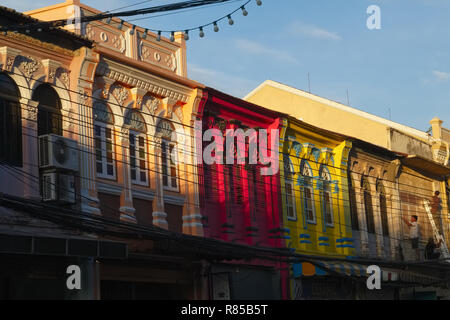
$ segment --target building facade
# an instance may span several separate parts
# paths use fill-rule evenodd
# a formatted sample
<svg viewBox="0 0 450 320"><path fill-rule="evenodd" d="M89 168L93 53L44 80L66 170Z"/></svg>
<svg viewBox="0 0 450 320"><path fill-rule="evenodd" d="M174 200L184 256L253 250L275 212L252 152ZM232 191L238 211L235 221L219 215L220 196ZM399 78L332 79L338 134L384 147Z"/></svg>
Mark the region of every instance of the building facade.
<svg viewBox="0 0 450 320"><path fill-rule="evenodd" d="M278 164L277 149L271 151L271 141L277 141L279 136L272 134L273 130L277 132L281 126L279 113L268 110L207 87L203 92L202 99L196 117L201 122L203 158L199 167L200 187L200 206L204 222L204 236L234 243L273 248L279 248L284 246L285 231L283 227L279 186L279 173L277 168L267 176L263 174L264 169L263 156L259 148L262 144L260 129L267 129L266 155ZM250 259L246 262L226 263L212 266L213 274L218 276L212 280L213 291L223 288L240 287L232 291L231 298L239 299L250 298L272 299L287 298L287 265L280 263ZM209 163L205 162L205 155L213 138L216 144L212 153L214 162ZM258 146L258 160L251 163L252 146ZM227 149L230 145L237 151L231 153L232 164L226 159ZM244 273L256 269L253 277L243 277ZM225 296L231 295L227 288ZM224 275L227 280L223 285Z"/></svg>

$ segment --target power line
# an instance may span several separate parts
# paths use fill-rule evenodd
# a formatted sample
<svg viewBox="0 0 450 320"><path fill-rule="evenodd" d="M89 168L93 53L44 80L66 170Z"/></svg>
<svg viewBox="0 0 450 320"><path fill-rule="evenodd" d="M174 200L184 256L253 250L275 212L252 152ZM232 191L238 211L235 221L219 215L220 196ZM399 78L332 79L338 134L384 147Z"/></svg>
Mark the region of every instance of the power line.
<svg viewBox="0 0 450 320"><path fill-rule="evenodd" d="M188 181L190 182L195 183L197 182L192 181ZM226 190L222 190L220 191L224 191ZM320 221L320 216L319 219ZM342 200L343 200L343 199L342 198Z"/></svg>
<svg viewBox="0 0 450 320"><path fill-rule="evenodd" d="M226 190L216 189L220 191L225 191L226 193ZM187 182L196 183L196 180L195 182L193 181L189 181ZM344 201L346 200L344 199L339 199ZM425 190L430 191L428 189ZM282 174L281 177L283 177ZM150 154L153 155L155 154ZM344 189L346 188L341 188ZM345 191L347 190L342 190Z"/></svg>
<svg viewBox="0 0 450 320"><path fill-rule="evenodd" d="M114 13L109 12L105 12L90 16L85 16L71 20L63 19L51 21L41 21L33 23L18 25L13 27L7 26L0 27L0 32L7 33L8 31L16 32L20 30L30 33L31 29L39 31L48 30L59 27L62 27L68 24L79 23L87 23L106 19L107 23L110 23L113 17L122 17L149 14L161 12L173 11L206 6L211 6L217 4L229 3L245 0L191 0L183 2L133 10ZM248 0L242 6L223 16L208 23L196 27L186 28L179 30L167 30L145 29L144 34L146 38L148 30L158 34L157 39L159 42L162 33L170 33L170 41L175 41L174 36L176 32L183 32L185 40L189 40L189 32L195 30L199 30L200 37L204 36L204 28L214 24L214 32L219 31L217 23L227 18L229 24L233 26L234 22L231 16L241 9L243 16L249 15L245 7L253 0ZM125 22L120 19L119 28L120 30ZM263 3L259 0L256 0L258 7ZM133 25L132 32L137 27Z"/></svg>

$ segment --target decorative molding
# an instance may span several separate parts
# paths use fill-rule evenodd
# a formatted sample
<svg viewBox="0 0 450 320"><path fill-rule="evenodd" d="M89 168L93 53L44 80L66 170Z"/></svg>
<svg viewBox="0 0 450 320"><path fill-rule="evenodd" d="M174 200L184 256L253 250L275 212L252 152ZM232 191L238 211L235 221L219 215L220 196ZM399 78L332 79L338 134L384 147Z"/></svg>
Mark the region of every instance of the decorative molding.
<svg viewBox="0 0 450 320"><path fill-rule="evenodd" d="M184 104L188 102L192 89L183 85L159 77L113 61L104 59L106 60L101 62L96 70L98 76L109 78L127 85L131 87L135 87L143 89L154 96L170 98Z"/></svg>
<svg viewBox="0 0 450 320"><path fill-rule="evenodd" d="M86 27L85 36L89 39L97 43L102 46L122 54L126 52L126 41L124 36L122 32L117 29L108 28L107 26L98 25L94 25L88 24Z"/></svg>
<svg viewBox="0 0 450 320"><path fill-rule="evenodd" d="M152 64L159 67L169 70L176 73L177 67L177 60L175 55L173 51L162 49L164 48L158 48L147 41L141 41L139 44L139 56L141 61Z"/></svg>
<svg viewBox="0 0 450 320"><path fill-rule="evenodd" d="M161 105L161 103L160 99L150 95L146 95L144 98L143 103L148 109L152 115L155 115L157 110L158 110Z"/></svg>
<svg viewBox="0 0 450 320"><path fill-rule="evenodd" d="M177 107L174 112L181 122L183 121L183 111L182 106L177 106Z"/></svg>
<svg viewBox="0 0 450 320"><path fill-rule="evenodd" d="M56 76L64 85L67 89L70 87L70 70L69 70L61 67L57 69Z"/></svg>
<svg viewBox="0 0 450 320"><path fill-rule="evenodd" d="M333 154L333 150L330 148L323 148L321 149L320 162L324 164L328 164Z"/></svg>
<svg viewBox="0 0 450 320"><path fill-rule="evenodd" d="M115 98L116 98L119 103L119 104L123 106L124 102L128 99L129 95L128 89L118 84L117 84L113 86L112 93Z"/></svg>
<svg viewBox="0 0 450 320"><path fill-rule="evenodd" d="M161 100L164 108L166 111L166 118L171 119L172 117L173 108L174 108L177 102L177 100L173 98L168 97Z"/></svg>
<svg viewBox="0 0 450 320"><path fill-rule="evenodd" d="M32 123L35 123L37 126L38 110L38 105L39 103L30 99L25 98L21 98L23 99L20 99L20 102L24 111L25 111L24 115L25 119Z"/></svg>
<svg viewBox="0 0 450 320"><path fill-rule="evenodd" d="M41 68L41 65L38 60L30 56L19 56L18 59L18 64L19 68L24 74L27 78L31 78L36 71Z"/></svg>
<svg viewBox="0 0 450 320"><path fill-rule="evenodd" d="M141 110L143 105L143 98L146 93L146 92L144 89L135 87L137 88L133 88L129 91L131 91L132 99L134 101L133 108L135 108Z"/></svg>
<svg viewBox="0 0 450 320"><path fill-rule="evenodd" d="M1 69L4 71L11 72L16 58L21 52L21 50L15 49L6 46L0 48L0 61Z"/></svg>
<svg viewBox="0 0 450 320"><path fill-rule="evenodd" d="M41 62L44 68L45 76L46 74L45 81L50 83L54 83L56 77L57 71L57 70L61 65L61 63L53 60L51 59L45 59L41 61Z"/></svg>

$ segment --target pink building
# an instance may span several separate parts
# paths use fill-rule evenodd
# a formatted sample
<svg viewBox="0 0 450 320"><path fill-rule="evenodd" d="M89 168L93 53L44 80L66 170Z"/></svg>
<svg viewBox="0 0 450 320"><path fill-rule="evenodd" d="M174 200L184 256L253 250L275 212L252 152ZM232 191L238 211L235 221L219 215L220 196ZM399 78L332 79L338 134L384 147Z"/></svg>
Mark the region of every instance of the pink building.
<svg viewBox="0 0 450 320"><path fill-rule="evenodd" d="M247 160L245 164L207 164L203 161L199 168L200 184L200 206L203 219L205 237L219 239L224 241L252 246L278 248L283 247L284 231L282 224L282 217L278 171L271 175L264 176L260 173L263 166L260 161L256 164L249 164L249 139L233 138L237 148L245 146ZM213 298L229 297L233 299L259 298L263 299L286 298L287 288L287 271L282 263L251 259L244 261L212 265L212 292ZM210 88L205 88L196 119L202 121L203 132L209 129L217 129L225 135L227 129L241 129L246 133L251 129L266 129L268 133L268 149L270 155L271 128L279 130L281 114L244 101ZM206 154L205 147L211 143L203 141L203 149ZM214 155L219 154L222 147L218 147ZM277 162L279 150L275 150Z"/></svg>

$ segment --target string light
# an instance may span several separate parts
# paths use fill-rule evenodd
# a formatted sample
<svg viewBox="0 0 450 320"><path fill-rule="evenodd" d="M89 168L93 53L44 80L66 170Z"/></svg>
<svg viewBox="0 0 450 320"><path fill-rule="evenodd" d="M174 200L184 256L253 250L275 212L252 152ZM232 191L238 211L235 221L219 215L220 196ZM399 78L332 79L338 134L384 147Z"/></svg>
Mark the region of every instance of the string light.
<svg viewBox="0 0 450 320"><path fill-rule="evenodd" d="M226 16L228 17L228 21L229 25L233 25L234 23L233 18L232 20L231 15Z"/></svg>
<svg viewBox="0 0 450 320"><path fill-rule="evenodd" d="M156 41L161 41L161 37L162 33L170 33L170 41L173 42L175 41L175 32L179 32L183 33L184 38L186 41L190 39L189 32L190 31L197 29L199 30L199 37L201 38L205 37L204 28L208 26L213 25L214 32L219 32L218 22L228 18L228 23L230 26L234 25L234 21L232 17L233 14L240 10L242 11L243 16L247 16L248 12L245 7L253 0L247 0L243 5L239 7L235 10L228 14L214 21L195 28L185 29L183 32L182 30L176 31L162 30L146 29L142 34L142 39L146 39L148 36L148 31L152 31L157 33ZM98 17L101 19L96 19L97 20L105 19L106 24L110 24L112 22L112 18L116 15L110 14L102 17ZM125 23L125 21L121 19L118 25L118 30L122 30ZM132 25L130 31L130 35L135 35L136 25ZM256 0L256 5L261 6L262 4L262 0ZM41 27L37 28L37 32L42 32L43 28ZM32 32L28 29L24 30L28 33ZM49 29L53 29L58 26L53 27L49 27ZM88 21L94 21L95 19L91 19ZM5 28L0 28L6 31Z"/></svg>
<svg viewBox="0 0 450 320"><path fill-rule="evenodd" d="M146 39L147 37L148 29L145 29L143 34L142 35L142 39Z"/></svg>
<svg viewBox="0 0 450 320"><path fill-rule="evenodd" d="M214 32L219 32L219 27L217 23L225 19L228 19L228 23L230 26L234 25L234 21L231 16L238 11L241 10L243 15L246 16L248 15L248 11L246 10L245 6L249 4L252 0L248 0L246 3L230 13L214 21L195 28L185 29L184 31L180 30L178 31L158 30L150 29L151 31L159 33L156 39L157 41L161 41L161 34L162 32L171 34L170 41L175 41L174 32L182 32L186 41L190 39L189 32L190 31L198 29L200 38L204 38L205 36L204 28L208 26L213 25ZM256 3L258 6L262 5L262 0L257 0Z"/></svg>
<svg viewBox="0 0 450 320"><path fill-rule="evenodd" d="M135 31L136 25L133 25L131 30L130 31L130 35L134 35Z"/></svg>

